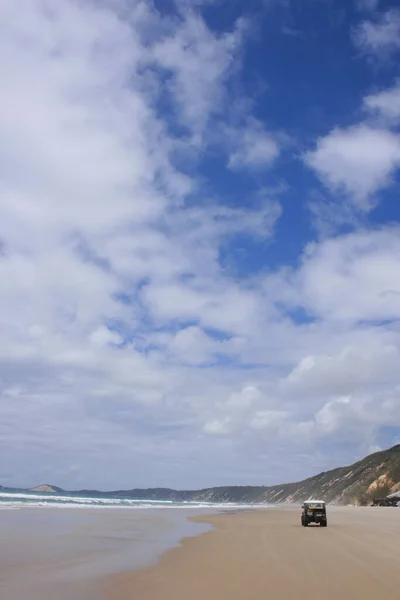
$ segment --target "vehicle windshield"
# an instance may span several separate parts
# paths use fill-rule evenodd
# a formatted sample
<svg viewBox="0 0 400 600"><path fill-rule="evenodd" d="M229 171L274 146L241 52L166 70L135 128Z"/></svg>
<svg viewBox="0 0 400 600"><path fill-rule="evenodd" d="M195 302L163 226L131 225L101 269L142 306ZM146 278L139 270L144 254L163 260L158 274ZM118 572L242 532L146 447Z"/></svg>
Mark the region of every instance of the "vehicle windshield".
<svg viewBox="0 0 400 600"><path fill-rule="evenodd" d="M324 508L324 504L322 503L307 503L304 505L308 508L315 509L322 509Z"/></svg>

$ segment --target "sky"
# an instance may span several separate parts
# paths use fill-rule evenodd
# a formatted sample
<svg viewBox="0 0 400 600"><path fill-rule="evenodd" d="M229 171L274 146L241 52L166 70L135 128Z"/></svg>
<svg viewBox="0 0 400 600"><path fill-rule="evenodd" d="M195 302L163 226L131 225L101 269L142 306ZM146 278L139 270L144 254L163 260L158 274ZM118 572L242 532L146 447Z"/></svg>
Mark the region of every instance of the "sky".
<svg viewBox="0 0 400 600"><path fill-rule="evenodd" d="M400 442L400 9L394 0L3 0L0 6L0 56L2 79L0 114L0 485L31 486L46 482L69 489L118 489L157 486L191 489L217 485L272 484L298 480Z"/></svg>

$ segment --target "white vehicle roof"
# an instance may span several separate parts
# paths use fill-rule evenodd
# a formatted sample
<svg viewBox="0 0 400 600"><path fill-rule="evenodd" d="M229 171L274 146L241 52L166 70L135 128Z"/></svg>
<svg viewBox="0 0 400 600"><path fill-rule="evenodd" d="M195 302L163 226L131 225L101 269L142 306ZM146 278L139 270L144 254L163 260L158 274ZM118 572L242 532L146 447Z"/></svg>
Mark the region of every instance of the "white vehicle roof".
<svg viewBox="0 0 400 600"><path fill-rule="evenodd" d="M325 504L325 501L321 500L318 500L310 499L303 502L306 503L316 503Z"/></svg>

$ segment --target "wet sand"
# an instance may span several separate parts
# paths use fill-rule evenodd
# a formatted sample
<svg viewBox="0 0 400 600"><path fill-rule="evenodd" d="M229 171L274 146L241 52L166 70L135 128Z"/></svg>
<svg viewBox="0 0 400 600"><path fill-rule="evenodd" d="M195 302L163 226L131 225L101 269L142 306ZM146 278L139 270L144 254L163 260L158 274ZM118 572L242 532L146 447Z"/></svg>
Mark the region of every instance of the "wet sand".
<svg viewBox="0 0 400 600"><path fill-rule="evenodd" d="M367 600L394 600L400 596L400 508L378 508L328 507L328 528L300 527L300 509L276 509L238 514L207 517L203 519L213 524L215 529L198 537L185 540L181 547L168 551L156 566L135 572L108 577L102 587L102 600L269 600L353 600L358 597Z"/></svg>
<svg viewBox="0 0 400 600"><path fill-rule="evenodd" d="M64 509L36 507L17 510L0 510L0 600L41 600L45 598L55 598L59 600L97 600L103 588L103 578L107 575L124 572L154 564L167 549L177 546L181 538L207 531L208 526L190 522L185 519L199 512L182 509L177 510L169 509Z"/></svg>

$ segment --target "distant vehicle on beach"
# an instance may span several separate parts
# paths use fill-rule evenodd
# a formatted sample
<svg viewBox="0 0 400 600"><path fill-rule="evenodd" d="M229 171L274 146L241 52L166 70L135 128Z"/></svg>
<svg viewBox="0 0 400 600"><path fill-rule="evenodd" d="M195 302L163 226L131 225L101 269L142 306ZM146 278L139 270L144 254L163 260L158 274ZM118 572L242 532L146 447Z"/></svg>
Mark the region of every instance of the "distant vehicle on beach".
<svg viewBox="0 0 400 600"><path fill-rule="evenodd" d="M311 523L319 524L322 528L327 526L326 503L320 500L308 500L303 503L302 508L301 523L303 527L307 527Z"/></svg>
<svg viewBox="0 0 400 600"><path fill-rule="evenodd" d="M400 502L400 498L396 496L390 497L392 496L387 496L389 497L379 498L373 498L371 507L372 506L397 507Z"/></svg>

